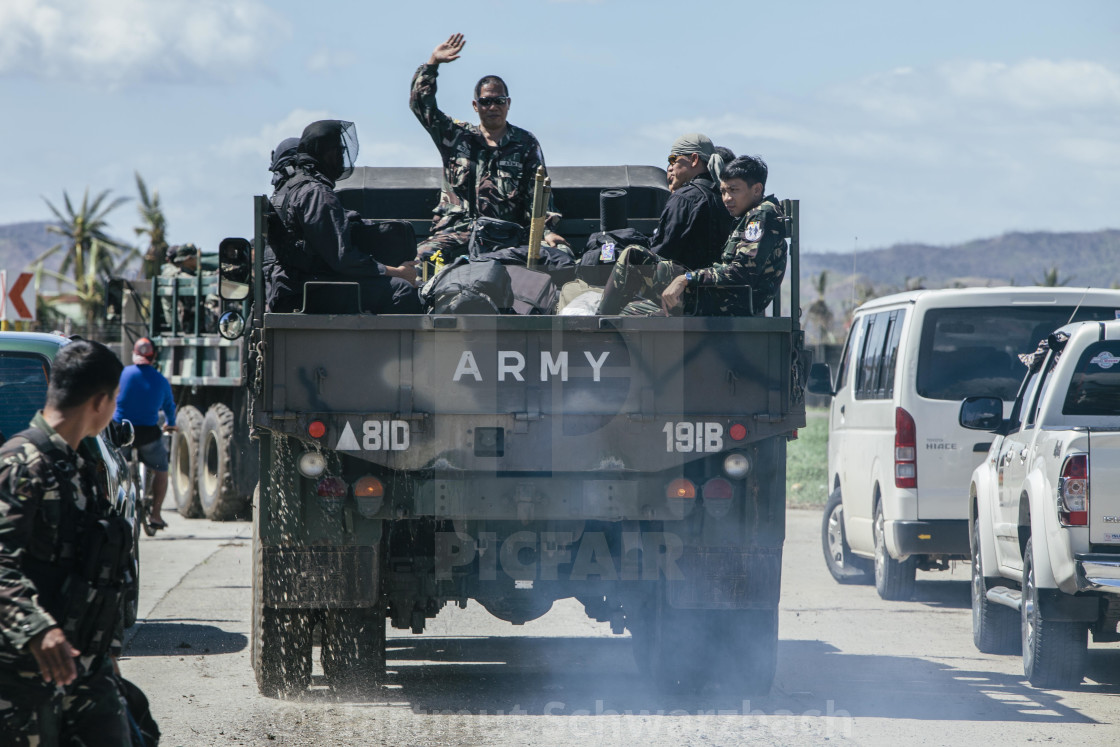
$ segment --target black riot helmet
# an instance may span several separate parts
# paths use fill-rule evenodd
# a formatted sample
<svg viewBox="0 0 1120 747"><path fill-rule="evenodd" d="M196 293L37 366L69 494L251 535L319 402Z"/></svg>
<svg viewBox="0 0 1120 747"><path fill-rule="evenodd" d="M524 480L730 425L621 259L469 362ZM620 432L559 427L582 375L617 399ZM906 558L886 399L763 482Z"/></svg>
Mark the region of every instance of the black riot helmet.
<svg viewBox="0 0 1120 747"><path fill-rule="evenodd" d="M275 187L292 173L286 168L294 162L298 152L299 138L291 137L283 140L272 152L269 170L273 173L272 184Z"/></svg>
<svg viewBox="0 0 1120 747"><path fill-rule="evenodd" d="M308 125L303 131L298 148L299 154L315 162L315 166L322 175L334 181L346 178L352 174L358 151L358 142L354 123L337 120L321 120Z"/></svg>

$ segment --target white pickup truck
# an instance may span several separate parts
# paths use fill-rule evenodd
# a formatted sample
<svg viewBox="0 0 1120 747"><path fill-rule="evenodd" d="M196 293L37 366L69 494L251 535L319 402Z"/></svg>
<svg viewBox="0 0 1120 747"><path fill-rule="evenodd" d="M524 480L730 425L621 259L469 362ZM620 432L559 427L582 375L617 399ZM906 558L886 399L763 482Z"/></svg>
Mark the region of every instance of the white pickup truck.
<svg viewBox="0 0 1120 747"><path fill-rule="evenodd" d="M1003 405L997 398L973 397L961 403L960 425L997 434L985 461L973 472L970 489L973 637L978 650L991 653L1022 653L1027 680L1038 687L1074 687L1083 679L1087 662L1087 632L1095 642L1118 642L1117 622L1120 617L1120 321L1087 322L1065 326L1044 340L1031 358L1009 418L1003 419Z"/></svg>

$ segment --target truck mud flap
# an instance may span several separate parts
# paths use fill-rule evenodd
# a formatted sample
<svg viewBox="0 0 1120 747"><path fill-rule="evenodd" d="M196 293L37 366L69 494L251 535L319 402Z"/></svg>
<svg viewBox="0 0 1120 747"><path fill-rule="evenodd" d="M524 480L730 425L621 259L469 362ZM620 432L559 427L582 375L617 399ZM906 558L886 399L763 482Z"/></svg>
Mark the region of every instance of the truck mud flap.
<svg viewBox="0 0 1120 747"><path fill-rule="evenodd" d="M262 551L264 605L275 608L351 608L372 606L378 601L379 581L379 559L376 547L326 547L293 548L281 547L265 547Z"/></svg>
<svg viewBox="0 0 1120 747"><path fill-rule="evenodd" d="M682 556L677 562L681 577L668 580L668 599L670 606L680 609L773 609L779 605L782 553L781 548L760 548L685 548Z"/></svg>

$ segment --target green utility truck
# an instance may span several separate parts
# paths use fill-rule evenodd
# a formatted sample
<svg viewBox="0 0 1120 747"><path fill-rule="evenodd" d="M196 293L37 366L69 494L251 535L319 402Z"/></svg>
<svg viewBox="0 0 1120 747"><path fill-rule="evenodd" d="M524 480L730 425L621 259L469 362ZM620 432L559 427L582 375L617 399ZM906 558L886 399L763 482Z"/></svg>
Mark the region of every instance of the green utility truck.
<svg viewBox="0 0 1120 747"><path fill-rule="evenodd" d="M309 688L315 640L328 685L346 689L385 680L385 623L417 633L449 603L464 607L473 599L496 617L518 625L544 615L559 598L574 598L616 634L632 633L636 664L667 687L713 679L752 692L768 690L776 665L785 500L786 444L805 421L803 394L806 354L798 317L775 302L771 315L750 318L467 315L376 315L334 312L264 313L262 260L268 239L268 199L258 196L249 336L249 417L260 446L259 486L254 504L253 665L261 692L281 696ZM650 234L668 196L664 171L654 167L552 168L555 204L565 217L556 230L580 247L597 227L600 190L627 189L629 226ZM344 205L368 218L410 219L422 238L440 190L438 169L365 168L337 187ZM787 273L792 309L798 309L798 203L786 201L791 261Z"/></svg>

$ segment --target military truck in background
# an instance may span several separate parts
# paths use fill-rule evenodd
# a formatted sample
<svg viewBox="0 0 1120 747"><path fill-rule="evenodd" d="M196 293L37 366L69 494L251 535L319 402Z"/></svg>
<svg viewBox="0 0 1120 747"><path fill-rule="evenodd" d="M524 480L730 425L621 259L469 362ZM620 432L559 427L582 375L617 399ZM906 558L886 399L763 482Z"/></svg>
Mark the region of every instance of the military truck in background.
<svg viewBox="0 0 1120 747"><path fill-rule="evenodd" d="M771 316L750 318L463 315L372 315L339 310L340 299L357 296L345 283L307 290L302 313L264 313L261 257L268 240L268 200L257 197L252 319L249 324L249 416L260 447L259 481L255 501L252 663L261 692L277 697L309 687L315 639L328 685L344 689L373 685L385 677L385 623L417 633L446 605L476 601L498 618L520 625L546 613L557 599L573 597L616 633L632 632L636 664L665 686L691 686L711 678L755 692L768 690L776 667L782 547L785 536L785 444L805 422L803 384L807 363L798 313L783 312L777 300ZM650 234L668 195L663 169L625 166L551 169L554 199L564 218L556 230L578 247L597 229L600 190L625 189L630 226ZM408 219L424 237L441 184L439 169L361 168L337 188L344 205L368 218ZM792 309L799 309L797 202L787 202ZM315 295L331 299L332 313L316 313Z"/></svg>
<svg viewBox="0 0 1120 747"><path fill-rule="evenodd" d="M196 274L161 275L147 280L121 284L121 360L130 362L133 342L141 336L150 337L157 350L156 366L171 384L176 403L178 431L170 437L169 492L181 516L225 520L247 514L257 477L257 448L249 439L245 377L245 339L222 337L219 320L226 309L237 309L239 319L249 315L249 290L247 285L219 279L219 256L250 258L250 244L246 239L232 238L222 241L218 254L200 255ZM219 283L226 282L226 290L219 296Z"/></svg>

